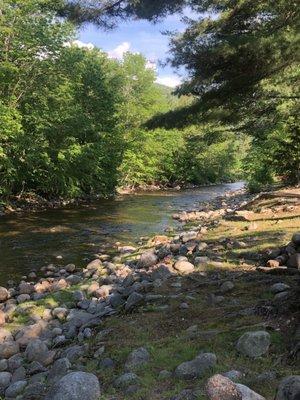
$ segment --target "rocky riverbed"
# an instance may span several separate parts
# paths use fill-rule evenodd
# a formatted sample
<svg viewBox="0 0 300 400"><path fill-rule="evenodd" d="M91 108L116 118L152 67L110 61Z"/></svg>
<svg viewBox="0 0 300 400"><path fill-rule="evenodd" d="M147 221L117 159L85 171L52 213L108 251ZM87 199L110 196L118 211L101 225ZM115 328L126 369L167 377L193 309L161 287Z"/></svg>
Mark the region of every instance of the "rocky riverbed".
<svg viewBox="0 0 300 400"><path fill-rule="evenodd" d="M300 348L300 332L298 303L300 242L299 237L299 205L297 200L270 202L240 192L227 195L201 207L173 216L184 224L179 230L149 238L142 238L138 247L116 244L113 250L116 255L99 254L82 269L71 263L62 267L49 263L38 277L34 270L19 283L11 282L0 288L0 394L4 399L49 400L151 399L182 400L206 399L215 400L272 400L295 400L300 398L299 352Z"/></svg>

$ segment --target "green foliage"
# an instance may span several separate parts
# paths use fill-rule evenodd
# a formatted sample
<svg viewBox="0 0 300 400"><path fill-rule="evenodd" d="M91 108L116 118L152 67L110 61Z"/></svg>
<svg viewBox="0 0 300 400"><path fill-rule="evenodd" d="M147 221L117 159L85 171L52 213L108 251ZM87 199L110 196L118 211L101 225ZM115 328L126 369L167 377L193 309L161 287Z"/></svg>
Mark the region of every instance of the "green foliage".
<svg viewBox="0 0 300 400"><path fill-rule="evenodd" d="M186 108L195 100L190 96L175 97L170 89L155 83L156 75L142 55L127 53L122 61L110 60L106 54L98 49L91 50L78 48L73 42L77 32L71 23L57 17L57 10L64 5L64 1L36 0L0 0L0 122L0 194L2 198L27 192L33 192L46 197L76 197L96 194L106 196L114 193L116 186L137 187L155 183L165 185L189 182L198 184L228 180L236 176L243 151L237 151L240 139L235 137L230 127L217 127L208 121L186 129L152 128L148 122L155 116L159 119L171 111ZM135 13L141 16L151 14L154 19L161 13L165 14L182 5L180 1L160 5L159 11L155 11L160 2L155 2L141 9L142 2L126 2L125 14Z"/></svg>

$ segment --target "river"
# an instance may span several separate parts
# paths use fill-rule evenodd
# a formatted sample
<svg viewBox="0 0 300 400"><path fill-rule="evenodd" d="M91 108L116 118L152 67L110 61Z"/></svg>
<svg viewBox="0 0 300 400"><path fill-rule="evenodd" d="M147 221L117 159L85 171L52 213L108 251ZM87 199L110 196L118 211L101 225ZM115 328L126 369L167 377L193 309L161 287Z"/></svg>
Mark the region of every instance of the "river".
<svg viewBox="0 0 300 400"><path fill-rule="evenodd" d="M154 192L120 196L113 200L101 200L89 205L64 208L20 215L13 214L0 218L0 284L5 284L8 279L17 279L33 270L38 271L41 267L51 263L62 266L72 262L79 266L84 266L91 256L102 250L101 246L119 241L123 244L133 243L140 237L163 232L165 228L176 226L177 222L172 219L172 214L181 210L196 209L199 202L208 201L230 190L237 190L243 186L242 182L203 187L189 190Z"/></svg>

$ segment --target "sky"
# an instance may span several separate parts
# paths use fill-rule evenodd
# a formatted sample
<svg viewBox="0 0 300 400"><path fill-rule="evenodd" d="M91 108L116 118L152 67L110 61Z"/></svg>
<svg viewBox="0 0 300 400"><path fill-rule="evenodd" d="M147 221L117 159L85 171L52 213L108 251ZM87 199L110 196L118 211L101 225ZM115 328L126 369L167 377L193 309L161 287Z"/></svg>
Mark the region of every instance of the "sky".
<svg viewBox="0 0 300 400"><path fill-rule="evenodd" d="M183 75L181 71L181 76L169 66L162 67L158 61L165 61L168 51L168 37L161 33L165 31L183 31L185 26L181 20L182 15L176 14L168 17L157 24L153 24L147 21L129 21L121 23L118 27L111 31L106 32L92 25L82 28L79 34L77 45L82 45L95 46L107 52L112 58L122 59L123 54L127 51L141 53L147 58L149 67L155 68L157 73L157 82L171 87L175 87L180 84Z"/></svg>

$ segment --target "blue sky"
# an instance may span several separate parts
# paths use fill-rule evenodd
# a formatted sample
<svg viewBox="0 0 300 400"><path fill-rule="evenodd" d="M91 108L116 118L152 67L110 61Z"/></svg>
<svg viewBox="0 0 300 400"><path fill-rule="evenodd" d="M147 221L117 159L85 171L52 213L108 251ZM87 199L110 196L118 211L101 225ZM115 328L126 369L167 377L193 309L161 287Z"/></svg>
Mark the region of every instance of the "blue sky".
<svg viewBox="0 0 300 400"><path fill-rule="evenodd" d="M159 65L159 61L163 61L166 58L168 50L168 37L161 33L166 30L182 32L185 26L181 20L182 15L177 14L168 17L159 23L153 24L147 21L130 21L122 23L112 31L106 32L91 25L82 28L79 34L78 39L80 42L93 45L100 48L109 53L110 56L121 59L124 52L128 51L142 53L149 61L149 63L156 66L157 76L157 81L168 86L175 87L180 83L181 79L176 72L169 66L163 67Z"/></svg>

